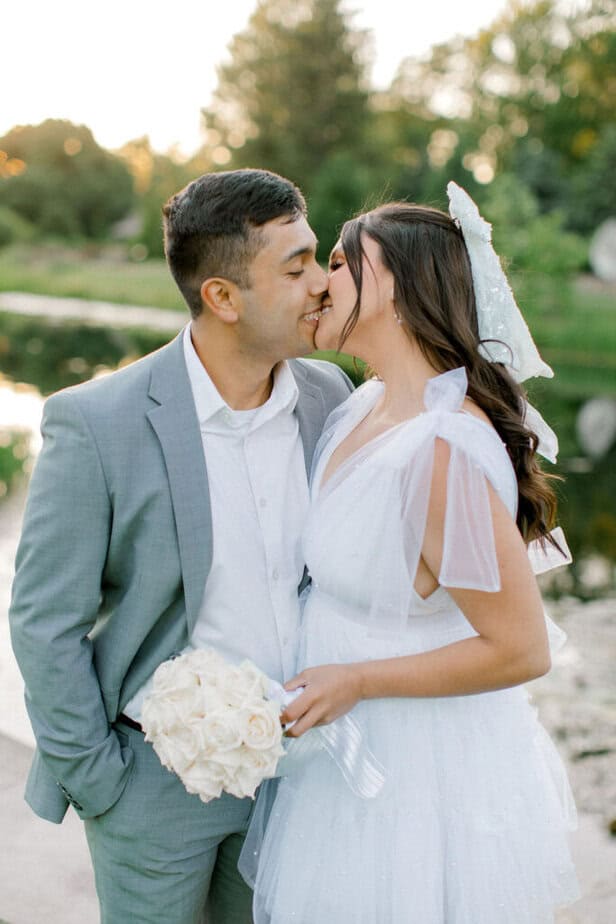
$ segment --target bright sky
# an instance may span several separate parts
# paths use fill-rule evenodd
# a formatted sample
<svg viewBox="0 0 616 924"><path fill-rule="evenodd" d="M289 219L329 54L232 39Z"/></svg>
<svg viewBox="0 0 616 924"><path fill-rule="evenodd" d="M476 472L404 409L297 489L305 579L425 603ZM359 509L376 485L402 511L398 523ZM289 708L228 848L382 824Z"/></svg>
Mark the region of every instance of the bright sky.
<svg viewBox="0 0 616 924"><path fill-rule="evenodd" d="M2 35L0 112L0 136L16 124L37 123L46 118L63 118L90 126L100 144L112 148L147 133L156 149L166 150L176 142L186 154L200 146L200 108L207 105L216 83L216 70L233 35L244 28L258 0L173 0L163 6L151 0L110 0L95 4L77 0L21 0L7 4L2 13ZM345 7L356 11L355 24L373 31L375 55L373 82L380 87L387 86L404 56L424 53L434 43L445 41L457 33L472 35L506 9L507 0L430 0L421 4L407 0L345 0Z"/></svg>

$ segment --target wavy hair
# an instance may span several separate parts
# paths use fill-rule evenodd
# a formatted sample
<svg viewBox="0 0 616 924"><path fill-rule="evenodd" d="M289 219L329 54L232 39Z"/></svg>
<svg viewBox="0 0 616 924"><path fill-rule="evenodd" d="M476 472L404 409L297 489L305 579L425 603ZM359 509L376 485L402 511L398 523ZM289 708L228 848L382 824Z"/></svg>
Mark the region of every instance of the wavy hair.
<svg viewBox="0 0 616 924"><path fill-rule="evenodd" d="M556 518L556 497L549 482L556 477L543 472L537 458L538 436L524 424L524 390L512 377L503 364L490 362L481 355L476 305L470 262L461 231L451 217L437 209L401 202L395 202L380 206L347 222L341 231L341 241L347 263L357 291L357 300L341 334L338 349L342 347L358 320L361 300L363 256L362 232L379 244L383 264L393 273L395 306L405 331L415 340L426 359L439 373L463 366L468 377L468 395L488 416L508 451L517 479L519 496L517 525L526 543L534 539L553 541L549 535Z"/></svg>

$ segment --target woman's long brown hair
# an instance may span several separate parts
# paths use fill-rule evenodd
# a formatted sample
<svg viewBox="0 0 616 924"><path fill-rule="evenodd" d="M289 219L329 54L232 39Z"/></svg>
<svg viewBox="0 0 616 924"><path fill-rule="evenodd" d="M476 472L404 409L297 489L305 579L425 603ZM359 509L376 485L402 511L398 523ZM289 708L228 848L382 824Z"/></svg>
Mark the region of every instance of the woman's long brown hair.
<svg viewBox="0 0 616 924"><path fill-rule="evenodd" d="M488 361L479 351L480 340L470 262L461 231L448 215L436 209L405 203L388 203L347 222L341 232L341 243L357 292L357 300L341 334L339 350L356 324L359 316L362 286L363 232L379 243L383 264L393 273L395 306L403 326L414 339L430 364L440 373L464 366L468 380L468 395L488 416L506 447L517 477L519 497L517 525L525 541L548 539L556 517L556 497L549 483L551 477L542 471L536 456L538 437L524 423L524 391L502 364Z"/></svg>

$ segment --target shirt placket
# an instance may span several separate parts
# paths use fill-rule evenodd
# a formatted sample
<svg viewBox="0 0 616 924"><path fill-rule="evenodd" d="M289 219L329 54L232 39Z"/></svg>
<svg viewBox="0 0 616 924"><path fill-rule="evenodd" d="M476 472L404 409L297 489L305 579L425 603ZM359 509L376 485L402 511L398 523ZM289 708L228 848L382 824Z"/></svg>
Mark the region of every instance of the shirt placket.
<svg viewBox="0 0 616 924"><path fill-rule="evenodd" d="M284 477L284 464L272 466L271 453L272 439L268 440L265 431L266 427L262 427L248 435L245 441L245 457L249 480L255 503L258 521L262 536L268 590L276 632L279 657L284 675L289 673L289 649L292 644L291 616L288 611L288 569L284 558L285 554L281 539L287 525L285 514L283 492L279 483L274 491L269 474L273 468Z"/></svg>

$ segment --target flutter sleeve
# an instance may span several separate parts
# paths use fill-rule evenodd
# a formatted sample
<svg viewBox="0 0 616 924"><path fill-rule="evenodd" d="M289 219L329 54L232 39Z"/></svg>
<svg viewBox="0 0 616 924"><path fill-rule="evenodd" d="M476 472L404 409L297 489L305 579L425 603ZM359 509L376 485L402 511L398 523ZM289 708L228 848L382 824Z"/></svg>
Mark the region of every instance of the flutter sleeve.
<svg viewBox="0 0 616 924"><path fill-rule="evenodd" d="M450 457L447 478L447 490L442 562L438 578L440 585L491 592L500 590L500 577L496 553L487 475L484 469L465 451L456 445L450 445Z"/></svg>
<svg viewBox="0 0 616 924"><path fill-rule="evenodd" d="M403 522L409 577L414 582L428 524L430 494L441 467L439 461L446 459L445 497L442 554L438 580L443 587L471 589L495 593L501 586L495 543L490 492L499 495L512 516L516 516L517 486L508 456L496 432L482 421L461 411L466 389L466 374L461 368L431 380L425 394L426 411L423 436L401 474Z"/></svg>

